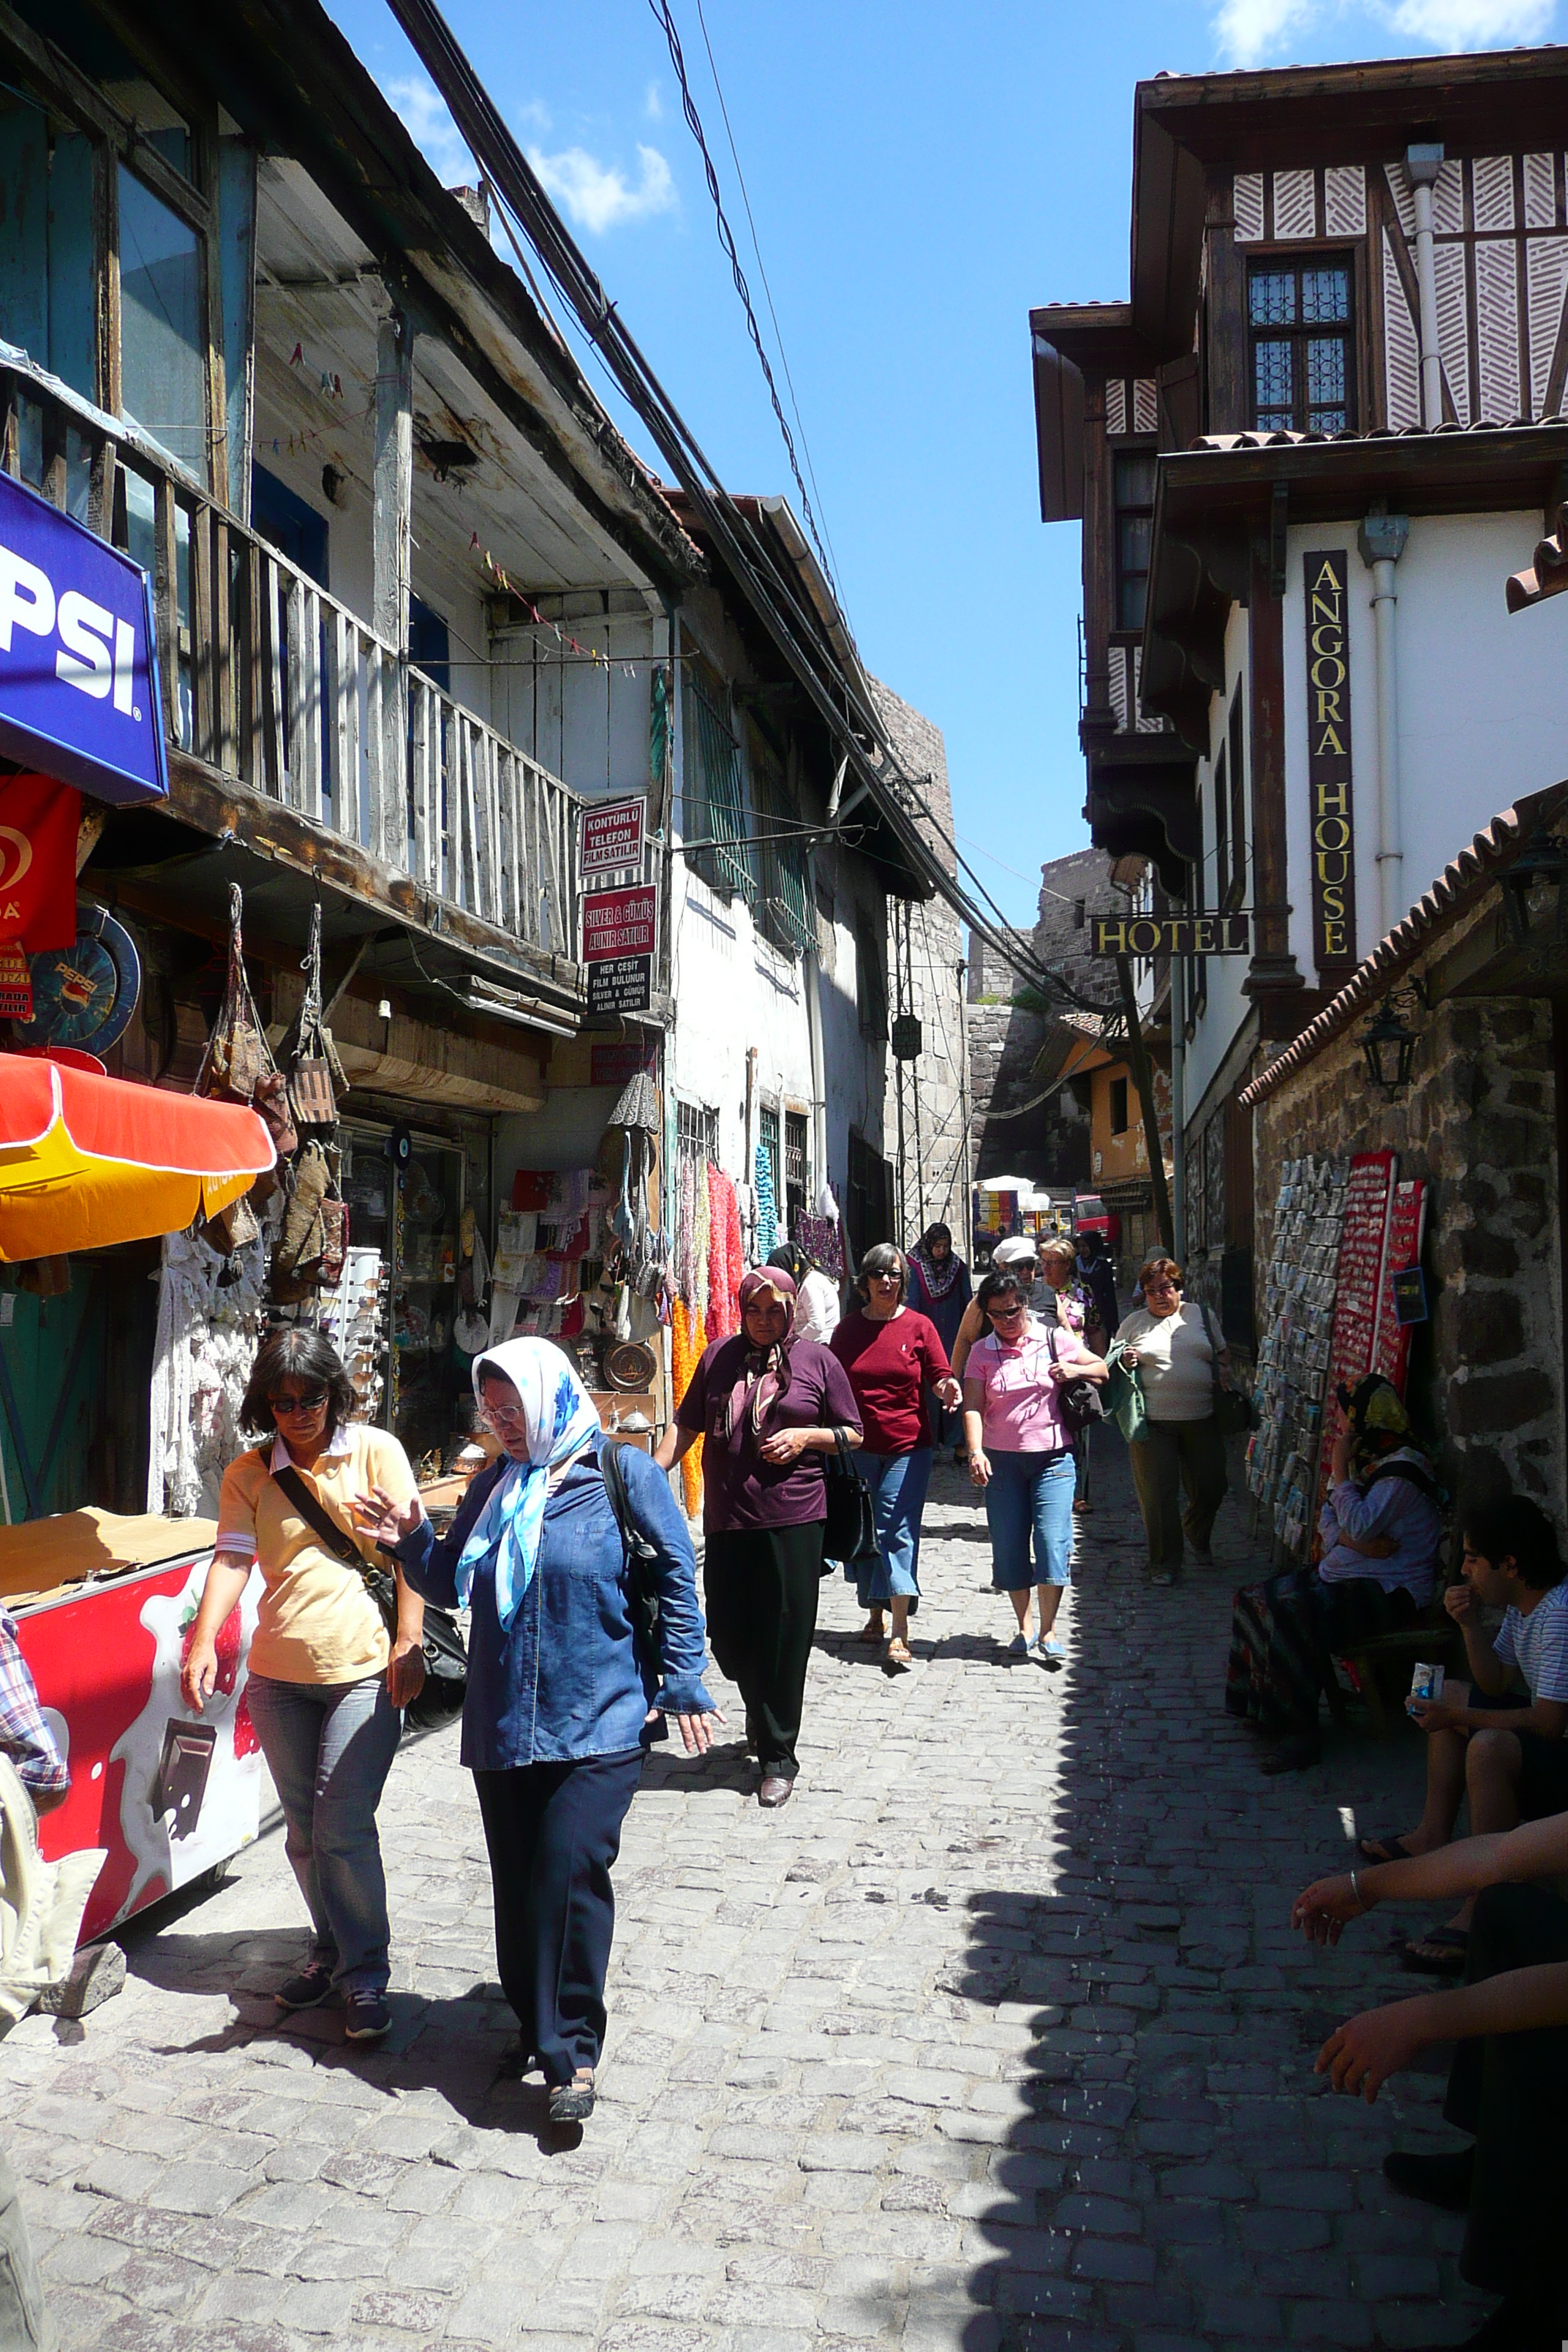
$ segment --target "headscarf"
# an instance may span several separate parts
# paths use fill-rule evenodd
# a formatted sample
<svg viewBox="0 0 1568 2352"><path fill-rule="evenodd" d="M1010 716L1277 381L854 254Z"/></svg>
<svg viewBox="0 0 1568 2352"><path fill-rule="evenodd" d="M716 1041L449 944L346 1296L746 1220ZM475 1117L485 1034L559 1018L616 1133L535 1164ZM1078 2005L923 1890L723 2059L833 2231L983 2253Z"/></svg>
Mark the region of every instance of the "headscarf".
<svg viewBox="0 0 1568 2352"><path fill-rule="evenodd" d="M810 1262L795 1244L786 1241L774 1248L766 1260L766 1268L783 1271L791 1277L797 1289L811 1270Z"/></svg>
<svg viewBox="0 0 1568 2352"><path fill-rule="evenodd" d="M747 1343L741 1379L736 1381L724 1402L718 1432L733 1453L740 1453L748 1423L753 1434L760 1435L764 1421L773 1405L787 1391L790 1380L789 1334L792 1323L786 1322L786 1338L760 1349ZM763 1296L785 1307L792 1319L796 1284L788 1271L770 1265L750 1270L742 1278L738 1295L742 1330L747 1307Z"/></svg>
<svg viewBox="0 0 1568 2352"><path fill-rule="evenodd" d="M945 1296L963 1269L961 1261L952 1248L951 1228L940 1222L930 1226L910 1253L910 1259L918 1271L921 1286L928 1299L939 1299ZM949 1245L948 1256L939 1263L931 1255L933 1244L940 1240L946 1240Z"/></svg>
<svg viewBox="0 0 1568 2352"><path fill-rule="evenodd" d="M584 1451L601 1429L598 1412L566 1354L546 1339L523 1337L488 1349L471 1367L475 1399L482 1403L481 1376L489 1370L510 1381L517 1390L524 1417L529 1448L526 1461L511 1460L491 1491L462 1549L455 1574L459 1605L468 1605L477 1569L493 1557L497 1614L503 1631L509 1629L532 1580L537 1565L550 1471Z"/></svg>

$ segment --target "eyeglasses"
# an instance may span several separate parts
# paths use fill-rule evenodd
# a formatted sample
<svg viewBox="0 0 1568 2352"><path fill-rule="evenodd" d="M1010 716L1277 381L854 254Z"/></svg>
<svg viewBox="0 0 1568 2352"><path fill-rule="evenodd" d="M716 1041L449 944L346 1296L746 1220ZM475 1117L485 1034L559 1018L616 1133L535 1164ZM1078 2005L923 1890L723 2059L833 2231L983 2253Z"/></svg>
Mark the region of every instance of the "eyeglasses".
<svg viewBox="0 0 1568 2352"><path fill-rule="evenodd" d="M1156 1281L1144 1284L1144 1296L1170 1293L1175 1295L1179 1286L1171 1281Z"/></svg>
<svg viewBox="0 0 1568 2352"><path fill-rule="evenodd" d="M295 1395L268 1396L267 1402L275 1418L312 1415L328 1403L329 1391L323 1388Z"/></svg>
<svg viewBox="0 0 1568 2352"><path fill-rule="evenodd" d="M478 1417L483 1424L494 1430L526 1427L526 1410L520 1406L515 1408L486 1404L481 1407Z"/></svg>

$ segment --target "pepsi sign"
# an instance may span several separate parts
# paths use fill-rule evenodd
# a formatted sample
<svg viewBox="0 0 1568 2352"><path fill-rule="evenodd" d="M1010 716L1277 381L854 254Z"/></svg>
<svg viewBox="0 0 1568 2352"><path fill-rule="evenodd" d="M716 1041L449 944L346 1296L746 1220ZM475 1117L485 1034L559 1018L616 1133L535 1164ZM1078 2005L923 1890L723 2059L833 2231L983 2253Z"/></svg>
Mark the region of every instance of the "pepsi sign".
<svg viewBox="0 0 1568 2352"><path fill-rule="evenodd" d="M0 752L110 803L124 805L166 797L168 789L151 590L146 573L127 557L9 476L0 472Z"/></svg>

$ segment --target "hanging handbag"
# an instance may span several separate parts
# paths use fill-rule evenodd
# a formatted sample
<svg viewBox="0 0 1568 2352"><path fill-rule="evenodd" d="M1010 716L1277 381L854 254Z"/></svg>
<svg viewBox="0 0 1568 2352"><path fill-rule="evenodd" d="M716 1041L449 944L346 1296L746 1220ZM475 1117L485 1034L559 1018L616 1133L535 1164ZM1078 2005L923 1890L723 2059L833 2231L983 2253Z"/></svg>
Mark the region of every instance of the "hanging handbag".
<svg viewBox="0 0 1568 2352"><path fill-rule="evenodd" d="M1216 1329L1207 1306L1199 1305L1213 1355L1213 1412L1217 1429L1222 1436L1248 1433L1258 1426L1258 1415L1253 1402L1244 1391L1228 1386L1221 1378L1219 1358L1226 1345L1223 1337Z"/></svg>
<svg viewBox="0 0 1568 2352"><path fill-rule="evenodd" d="M834 1425L835 1452L826 1457L826 1511L824 1536L824 1576L839 1564L848 1565L875 1557L878 1550L873 1498L842 1425Z"/></svg>
<svg viewBox="0 0 1568 2352"><path fill-rule="evenodd" d="M225 996L192 1091L198 1096L251 1103L259 1081L274 1073L276 1067L245 971L242 932L243 893L237 885L230 885L228 896L229 931Z"/></svg>
<svg viewBox="0 0 1568 2352"><path fill-rule="evenodd" d="M395 1576L385 1568L367 1562L355 1539L330 1514L297 1468L291 1465L269 1474L329 1554L360 1575L392 1642L397 1639L397 1598ZM462 1635L451 1613L426 1602L422 1643L426 1685L405 1712L410 1722L420 1727L432 1727L460 1709L466 1691L468 1659Z"/></svg>
<svg viewBox="0 0 1568 2352"><path fill-rule="evenodd" d="M1056 1402L1058 1419L1069 1440L1075 1440L1106 1416L1100 1385L1081 1373L1061 1383L1057 1389ZM1059 1362L1054 1333L1048 1342L1053 1362Z"/></svg>

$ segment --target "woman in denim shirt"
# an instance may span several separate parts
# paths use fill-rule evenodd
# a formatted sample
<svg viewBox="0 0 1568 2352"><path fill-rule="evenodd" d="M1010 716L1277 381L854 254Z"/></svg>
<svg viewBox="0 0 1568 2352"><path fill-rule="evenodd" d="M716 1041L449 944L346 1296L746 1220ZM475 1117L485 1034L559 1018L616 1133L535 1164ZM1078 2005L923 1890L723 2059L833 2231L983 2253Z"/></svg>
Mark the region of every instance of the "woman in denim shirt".
<svg viewBox="0 0 1568 2352"><path fill-rule="evenodd" d="M610 1876L656 1712L675 1716L689 1754L707 1749L714 1705L702 1682L706 1636L696 1595L692 1541L666 1480L646 1455L628 1446L620 1454L632 1518L655 1552L648 1568L658 1595L658 1662L637 1654L624 1546L598 1464L605 1444L595 1408L563 1352L542 1339L527 1339L504 1343L474 1360L473 1380L484 1417L505 1448L503 1457L475 1478L447 1536L437 1539L417 1499L401 1508L376 1489L359 1505L364 1527L395 1555L412 1589L440 1606L470 1609L461 1762L473 1772L491 1866L497 1952L502 1986L520 2021L522 2071L538 2063L549 2085L552 2120L579 2120L594 2111L594 2076L606 2025L604 1991L615 1918Z"/></svg>

